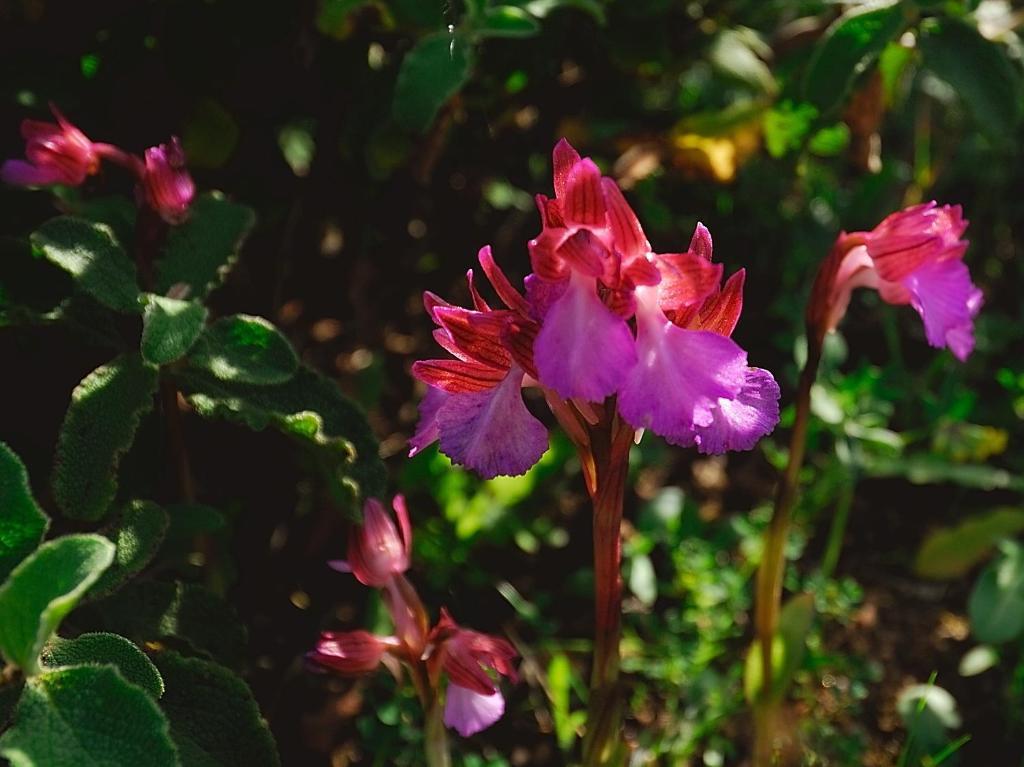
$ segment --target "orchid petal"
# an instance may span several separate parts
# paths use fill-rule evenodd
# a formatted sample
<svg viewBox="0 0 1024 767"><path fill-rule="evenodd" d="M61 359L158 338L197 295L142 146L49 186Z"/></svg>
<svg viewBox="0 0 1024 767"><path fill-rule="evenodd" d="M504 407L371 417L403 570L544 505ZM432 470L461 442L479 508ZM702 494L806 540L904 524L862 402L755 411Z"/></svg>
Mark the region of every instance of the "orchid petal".
<svg viewBox="0 0 1024 767"><path fill-rule="evenodd" d="M571 170L580 160L580 155L564 137L556 145L553 151L553 166L554 188L556 197L562 197L565 193L567 176Z"/></svg>
<svg viewBox="0 0 1024 767"><path fill-rule="evenodd" d="M574 272L564 293L549 307L534 346L534 356L541 383L550 388L566 399L578 398L590 401L601 401L616 391L637 359L633 337L625 321L606 307L597 294L595 280Z"/></svg>
<svg viewBox="0 0 1024 767"><path fill-rule="evenodd" d="M415 433L409 440L410 449L409 457L414 456L438 439L437 413L449 395L441 389L430 386L419 405L420 416Z"/></svg>
<svg viewBox="0 0 1024 767"><path fill-rule="evenodd" d="M911 294L911 304L923 319L928 343L935 347L948 347L959 360L965 361L974 348L973 321L983 302L982 292L971 282L967 267L960 260L945 260L924 265L902 281Z"/></svg>
<svg viewBox="0 0 1024 767"><path fill-rule="evenodd" d="M696 438L695 428L711 426L719 399L734 399L742 390L746 372L746 353L730 339L714 332L685 330L670 323L657 307L650 287L637 290L642 297L637 314L637 347L640 361L629 374L619 393L618 406L620 414L635 429L648 428L669 440L682 444L692 444Z"/></svg>
<svg viewBox="0 0 1024 767"><path fill-rule="evenodd" d="M489 727L501 718L505 710L505 702L501 693L496 691L490 695L483 695L455 684L449 684L446 695L443 719L446 726L457 731L463 737L468 737Z"/></svg>
<svg viewBox="0 0 1024 767"><path fill-rule="evenodd" d="M524 372L514 365L506 377L495 387L485 391L451 394L437 412L440 450L455 462L472 469L486 479L501 475L522 475L538 461L548 447L547 428L530 413L522 399L521 388Z"/></svg>
<svg viewBox="0 0 1024 767"><path fill-rule="evenodd" d="M761 438L771 432L778 422L780 389L770 372L758 368L748 368L742 389L734 399L720 398L710 426L696 428L698 451L705 454L718 454L728 451L752 449Z"/></svg>
<svg viewBox="0 0 1024 767"><path fill-rule="evenodd" d="M606 227L606 206L602 189L600 171L592 159L586 158L576 163L570 170L566 177L564 195L559 194L558 199L567 222L582 227Z"/></svg>
<svg viewBox="0 0 1024 767"><path fill-rule="evenodd" d="M691 240L688 250L691 253L701 257L708 261L712 261L713 247L712 238L710 232L702 223L698 222Z"/></svg>

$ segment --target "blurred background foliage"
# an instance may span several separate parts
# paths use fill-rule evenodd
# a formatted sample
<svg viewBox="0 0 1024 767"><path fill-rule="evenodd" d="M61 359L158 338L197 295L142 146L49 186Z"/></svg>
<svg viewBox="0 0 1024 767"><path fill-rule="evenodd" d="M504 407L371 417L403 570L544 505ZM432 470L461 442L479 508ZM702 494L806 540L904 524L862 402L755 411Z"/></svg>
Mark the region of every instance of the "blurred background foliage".
<svg viewBox="0 0 1024 767"><path fill-rule="evenodd" d="M811 448L786 585L793 594L787 665L796 682L785 709L794 760L807 765L1021 764L1024 752L1024 506L1024 279L1018 252L1024 235L1021 8L1001 0L928 0L864 3L817 0L262 0L94 0L0 0L0 156L21 156L18 122L55 102L88 136L137 150L181 134L196 180L256 208L259 221L228 284L213 299L218 311L265 315L284 329L306 360L331 375L368 410L391 470L392 488L408 494L417 538L414 578L426 598L481 630L507 633L523 653L522 678L499 725L459 745L462 766L567 764L582 720L590 618L589 513L571 445L556 433L546 458L526 476L482 483L432 450L404 460L420 394L407 372L412 360L436 355L419 298L425 288L462 303L465 271L486 242L512 277L529 271L525 243L540 230L531 196L550 189L549 149L564 135L626 188L656 251L682 250L698 218L710 228L726 272L747 268L746 308L736 339L790 391L802 353L802 304L814 272L839 230L867 229L897 207L930 199L963 205L970 223L967 262L986 295L975 353L965 366L927 347L916 315L881 305L874 294L856 297L815 388ZM778 433L752 453L705 459L646 438L635 448L625 537L626 629L624 648L636 764L740 764L746 756L744 681L752 585L776 470L785 462L786 412ZM344 549L345 520L324 511L279 437L211 429L194 417L185 424L203 500L229 511L217 581L248 626L247 675L288 765L413 765L420 759L417 704L385 674L355 682L309 677L300 662L320 628L380 624L386 617L374 598L323 564ZM68 354L66 330L0 327L4 371L0 424L34 479L48 476L57 429L74 382L106 358L96 342L77 338ZM0 190L0 233L21 237L53 213L50 194ZM15 294L46 304L49 294L25 261L0 259L0 308ZM113 174L90 181L89 194L131 193L126 180Z"/></svg>

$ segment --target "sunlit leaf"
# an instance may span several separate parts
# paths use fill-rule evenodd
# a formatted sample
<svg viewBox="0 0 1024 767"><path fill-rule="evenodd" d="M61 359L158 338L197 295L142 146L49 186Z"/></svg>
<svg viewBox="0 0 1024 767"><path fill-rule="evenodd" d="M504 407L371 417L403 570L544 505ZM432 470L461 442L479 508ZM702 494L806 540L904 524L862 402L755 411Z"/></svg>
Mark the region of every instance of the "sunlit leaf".
<svg viewBox="0 0 1024 767"><path fill-rule="evenodd" d="M73 639L53 638L44 648L41 660L44 667L57 668L64 666L107 664L114 665L127 681L141 688L157 700L163 694L164 686L160 675L150 659L132 642L115 634L97 632L81 634Z"/></svg>
<svg viewBox="0 0 1024 767"><path fill-rule="evenodd" d="M437 33L422 38L403 60L396 84L392 112L397 122L404 127L416 131L425 131L430 125L441 106L459 91L469 78L474 56L472 46L462 34Z"/></svg>
<svg viewBox="0 0 1024 767"><path fill-rule="evenodd" d="M49 525L49 519L42 511L32 495L26 470L18 456L4 443L0 443L0 583L27 556L39 545Z"/></svg>
<svg viewBox="0 0 1024 767"><path fill-rule="evenodd" d="M218 379L235 383L265 385L283 383L294 375L298 366L298 358L290 343L273 324L263 318L246 315L234 315L217 320L202 334L189 358L190 365L208 372Z"/></svg>
<svg viewBox="0 0 1024 767"><path fill-rule="evenodd" d="M139 500L128 503L111 526L103 532L116 545L115 560L89 591L88 598L95 599L107 595L121 587L132 577L146 567L156 554L167 531L169 522L167 512L155 503Z"/></svg>
<svg viewBox="0 0 1024 767"><path fill-rule="evenodd" d="M1012 640L1024 633L1024 548L1017 544L1008 547L1003 556L984 570L976 583L968 601L968 610L973 634L982 642L996 644Z"/></svg>
<svg viewBox="0 0 1024 767"><path fill-rule="evenodd" d="M146 361L155 365L167 364L183 357L189 350L198 338L203 329L207 315L207 309L197 301L187 301L147 294L143 322L143 329L141 341L141 352Z"/></svg>
<svg viewBox="0 0 1024 767"><path fill-rule="evenodd" d="M934 531L925 539L915 559L914 569L917 574L923 577L939 579L951 579L960 577L989 555L1000 540L1024 530L1024 510L1009 508L1000 508L981 514L975 515L954 527Z"/></svg>

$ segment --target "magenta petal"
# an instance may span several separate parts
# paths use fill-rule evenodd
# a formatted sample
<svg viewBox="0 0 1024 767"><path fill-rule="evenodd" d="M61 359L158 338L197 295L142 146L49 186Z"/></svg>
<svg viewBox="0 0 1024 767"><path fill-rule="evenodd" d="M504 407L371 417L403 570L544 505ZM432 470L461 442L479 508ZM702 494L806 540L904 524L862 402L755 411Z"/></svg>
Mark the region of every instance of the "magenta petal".
<svg viewBox="0 0 1024 767"><path fill-rule="evenodd" d="M555 391L564 398L578 398L598 403L616 391L637 360L634 339L626 322L602 303L598 293L595 279L573 272L565 291L548 309L534 346L534 358L541 383Z"/></svg>
<svg viewBox="0 0 1024 767"><path fill-rule="evenodd" d="M430 386L419 405L420 418L415 432L409 440L409 457L414 456L438 439L437 412L444 403L449 395L441 389Z"/></svg>
<svg viewBox="0 0 1024 767"><path fill-rule="evenodd" d="M437 413L440 451L457 463L472 469L486 479L501 475L521 475L536 463L547 449L548 436L546 427L530 413L523 401L521 390L523 371L514 364L507 377L492 389L478 392L449 394Z"/></svg>
<svg viewBox="0 0 1024 767"><path fill-rule="evenodd" d="M717 454L732 450L751 450L762 437L770 433L778 422L780 389L770 372L757 368L748 368L743 388L734 399L720 398L710 426L696 428L698 450L705 454Z"/></svg>
<svg viewBox="0 0 1024 767"><path fill-rule="evenodd" d="M732 400L740 394L746 379L746 353L731 339L710 331L684 330L667 321L657 306L655 289L643 288L637 291L642 300L637 313L638 332L637 347L640 361L633 369L619 393L618 406L620 414L634 428L648 428L676 444L688 445L696 442L696 429L711 426L720 399Z"/></svg>
<svg viewBox="0 0 1024 767"><path fill-rule="evenodd" d="M352 568L347 560L329 560L327 563L330 568L338 572L345 573L352 573Z"/></svg>
<svg viewBox="0 0 1024 767"><path fill-rule="evenodd" d="M455 730L463 737L468 737L489 727L501 718L505 709L505 702L501 692L497 691L490 695L483 695L455 684L449 684L447 688L443 721L446 726Z"/></svg>
<svg viewBox="0 0 1024 767"><path fill-rule="evenodd" d="M27 162L19 160L7 160L0 168L0 179L5 183L16 186L43 186L63 182L64 176L58 169L45 167L38 167Z"/></svg>
<svg viewBox="0 0 1024 767"><path fill-rule="evenodd" d="M924 264L901 281L911 295L911 303L923 319L929 344L936 347L948 347L959 360L965 361L974 348L973 321L983 302L982 293L971 281L968 269L961 260L951 259Z"/></svg>

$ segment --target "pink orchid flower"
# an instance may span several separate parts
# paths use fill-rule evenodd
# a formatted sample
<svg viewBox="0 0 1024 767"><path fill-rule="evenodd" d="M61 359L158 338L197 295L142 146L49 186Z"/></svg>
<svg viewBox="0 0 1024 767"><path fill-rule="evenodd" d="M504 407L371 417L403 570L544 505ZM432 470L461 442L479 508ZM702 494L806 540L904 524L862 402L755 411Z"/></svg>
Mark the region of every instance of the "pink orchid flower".
<svg viewBox="0 0 1024 767"><path fill-rule="evenodd" d="M842 233L817 278L808 311L811 324L824 332L834 329L845 314L853 288L873 287L888 304L913 306L923 320L927 341L934 347L948 347L959 360L964 361L974 348L974 319L983 304L983 294L972 282L963 258L969 242L961 238L967 226L959 206L938 206L933 200L890 215L870 232Z"/></svg>
<svg viewBox="0 0 1024 767"><path fill-rule="evenodd" d="M21 133L26 142L25 155L28 161L16 160L5 161L0 169L0 177L6 183L19 186L43 186L55 184L74 186L81 185L88 176L96 174L99 170L101 154L97 145L90 141L81 130L69 122L57 108L51 104L51 110L57 120L57 124L33 120L23 120L21 127Z"/></svg>
<svg viewBox="0 0 1024 767"><path fill-rule="evenodd" d="M187 218L190 206L195 194L195 185L185 165L185 154L177 137L172 137L168 143L149 148L145 152L144 170L139 187L139 194L151 208L155 211L169 224L180 224Z"/></svg>

